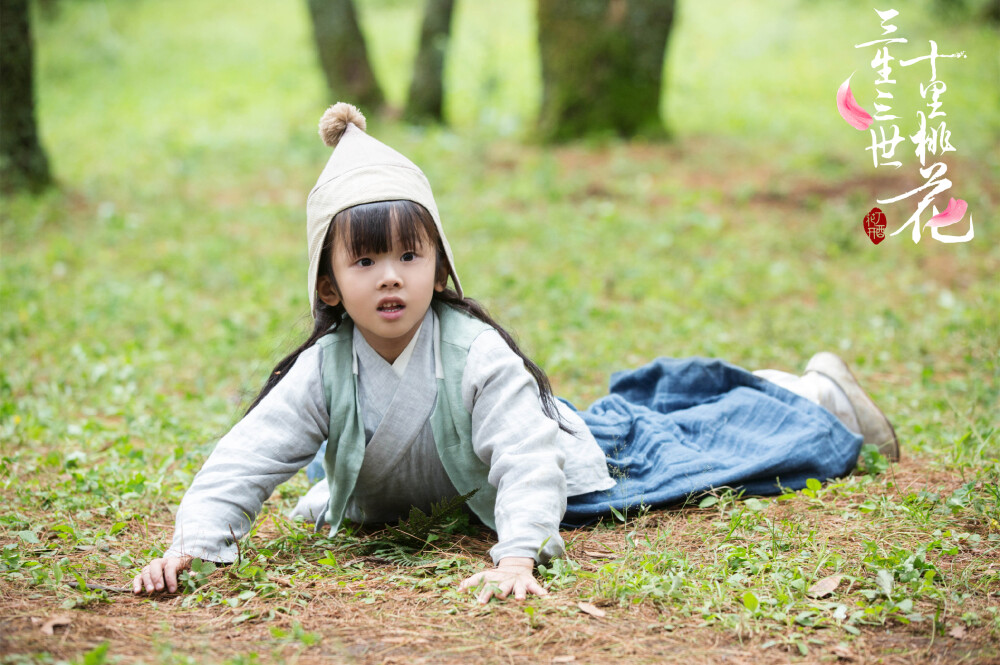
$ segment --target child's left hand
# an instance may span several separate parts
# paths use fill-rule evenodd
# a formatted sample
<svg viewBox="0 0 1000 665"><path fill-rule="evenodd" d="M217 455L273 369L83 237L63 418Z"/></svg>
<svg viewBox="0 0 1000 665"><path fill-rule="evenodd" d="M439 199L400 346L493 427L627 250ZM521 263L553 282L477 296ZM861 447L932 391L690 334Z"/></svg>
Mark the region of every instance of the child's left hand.
<svg viewBox="0 0 1000 665"><path fill-rule="evenodd" d="M464 590L481 586L477 596L478 602L485 604L495 595L499 599L504 599L513 591L516 600L524 600L529 592L538 595L547 595L548 591L537 582L533 575L534 559L525 557L509 557L501 560L496 568L478 573L466 579L460 584L459 589Z"/></svg>

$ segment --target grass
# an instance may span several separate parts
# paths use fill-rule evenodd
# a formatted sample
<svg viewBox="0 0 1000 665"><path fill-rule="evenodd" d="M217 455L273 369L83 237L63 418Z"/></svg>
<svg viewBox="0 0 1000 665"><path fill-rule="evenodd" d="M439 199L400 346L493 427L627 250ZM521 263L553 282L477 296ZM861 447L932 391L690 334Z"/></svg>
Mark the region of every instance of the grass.
<svg viewBox="0 0 1000 665"><path fill-rule="evenodd" d="M388 534L359 529L332 540L281 517L306 487L298 477L272 496L236 567L191 572L183 595L146 599L66 585L73 580L120 587L171 538L173 510L216 439L232 425L276 359L302 336L307 320L302 203L328 153L312 129L328 100L314 62L302 3L256 3L237 13L223 2L68 2L37 23L40 124L61 188L43 196L3 199L0 370L0 655L0 662L498 662L664 662L879 660L993 662L1000 652L1000 510L998 246L994 224L1000 180L996 31L968 20L940 24L922 10L901 10L900 30L970 56L948 70L949 176L977 219L976 240L959 246L896 237L874 247L858 226L876 198L920 182L913 157L897 172L872 169L863 141L835 115L832 93L853 69L860 80L870 56L852 48L875 23L861 4L775 1L719 15L710 4L683 3L669 48L664 115L676 139L669 144L587 143L551 148L520 142L540 99L531 4L458 3L448 78L450 128L413 128L373 116L372 133L416 160L432 181L467 292L486 303L549 373L557 393L583 406L604 393L609 373L661 356L714 355L747 367L799 368L820 348L841 352L893 420L905 451L899 465L868 455L855 475L774 499L747 498L723 489L679 509L652 511L565 534L569 554L540 571L550 596L481 607L456 582L487 564L491 534L457 525L436 530L428 548L402 556L373 546ZM402 103L419 13L410 3L371 0L361 5L376 67L392 103ZM909 214L902 203L886 210L895 226ZM31 621L60 618L49 636Z"/></svg>

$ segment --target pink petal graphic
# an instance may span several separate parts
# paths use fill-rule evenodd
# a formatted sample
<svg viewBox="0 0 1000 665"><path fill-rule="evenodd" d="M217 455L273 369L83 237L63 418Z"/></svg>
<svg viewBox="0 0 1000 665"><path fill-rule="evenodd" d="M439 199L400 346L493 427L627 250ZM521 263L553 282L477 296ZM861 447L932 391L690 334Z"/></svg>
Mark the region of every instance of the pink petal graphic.
<svg viewBox="0 0 1000 665"><path fill-rule="evenodd" d="M842 85L838 90L837 97L837 106L840 114L848 124L859 130L866 130L873 122L873 117L858 105L851 91L849 84L852 75Z"/></svg>
<svg viewBox="0 0 1000 665"><path fill-rule="evenodd" d="M961 199L950 198L949 202L944 211L932 217L925 226L936 227L940 227L953 224L961 220L966 212L968 207L967 202Z"/></svg>

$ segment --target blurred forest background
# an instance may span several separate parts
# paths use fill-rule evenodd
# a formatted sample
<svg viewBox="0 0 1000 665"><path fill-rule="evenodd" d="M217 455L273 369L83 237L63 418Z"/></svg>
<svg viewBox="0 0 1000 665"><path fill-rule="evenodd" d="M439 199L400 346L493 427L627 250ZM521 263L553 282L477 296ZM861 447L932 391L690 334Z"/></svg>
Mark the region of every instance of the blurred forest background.
<svg viewBox="0 0 1000 665"><path fill-rule="evenodd" d="M609 373L661 356L717 356L743 366L798 370L816 350L842 353L894 422L903 444L902 489L887 475L829 502L826 534L840 558L826 565L865 581L893 547L925 548L944 531L977 535L981 544L950 557L935 549L940 578L908 596L933 622L902 621L901 598L879 605L854 593L867 615L847 619L808 604L801 581L784 597L763 573L735 579L708 520L686 556L706 556L676 595L610 591L599 582L546 578L565 597L597 599L628 628L599 637L602 658L663 637L629 633L646 625L690 626L689 639L710 645L722 625L727 643L778 641L790 650L805 626L788 618L808 609L846 632L807 634L821 643L857 638L877 653L920 653L929 660L958 644L936 639L953 620L968 629L969 663L996 653L1000 624L996 611L1000 514L998 446L1000 262L996 217L1000 184L1000 42L993 0L933 0L898 3L899 59L925 54L934 39L941 53L967 53L937 64L954 152L943 155L953 187L935 203L964 198L975 221L975 240L951 246L905 231L873 246L861 223L876 201L924 184L909 140L897 147L901 168L873 167L868 133L851 129L836 112L835 91L851 73L854 96L870 111L875 98L873 49L853 45L882 37L878 18L868 0L763 0L759 2L579 2L579 16L553 1L320 0L48 0L28 3L34 36L34 115L50 178L23 190L6 173L0 211L0 490L9 510L0 515L0 599L10 622L0 625L6 651L51 660L75 658L107 638L121 657L171 662L236 658L203 640L195 623L178 628L191 642L162 637L154 654L108 627L149 635L180 608L60 586L63 573L119 586L169 542L174 507L216 439L236 420L275 362L307 333L304 200L330 153L315 134L319 115L336 100L359 102L373 135L414 159L432 182L466 292L485 303L551 377L556 392L583 407L605 392ZM490 609L496 631L516 620L523 640L510 648L487 644L494 628L428 637L418 656L441 657L457 640L489 659L559 654L544 621L574 633L578 611L535 603L527 616L515 606ZM597 6L609 25L663 26L647 37L658 59L627 74L659 83L603 87L578 100L587 80L627 77L601 64L633 30L600 30L583 14ZM434 588L397 602L375 593L342 600L394 612L399 625L460 621L446 611L472 603ZM330 68L350 57L315 33L334 10L354 12L368 65L367 92ZM240 616L246 640L270 640L261 621L291 631L291 620L267 601L233 598L196 616L213 625ZM357 648L358 659L380 663L358 623L372 615L316 615L316 631ZM900 132L913 133L927 66L895 72ZM75 625L87 627L56 646L22 618L73 606ZM915 495L922 487L929 518L919 521L903 508L853 509L849 524L833 503ZM805 576L794 556L813 557L812 541L789 535L789 549L768 564ZM674 548L663 514L632 529ZM297 478L277 493L268 514L279 516L305 487ZM365 570L370 588L399 589L401 570ZM912 199L883 207L894 232L915 209ZM304 547L294 566L320 575L319 553ZM479 566L483 552L474 548L456 565ZM645 564L624 558L616 570L641 572ZM4 31L16 3L3 0ZM899 633L919 644L879 642Z"/></svg>
<svg viewBox="0 0 1000 665"><path fill-rule="evenodd" d="M627 143L601 127L586 142L546 149L537 10L533 2L455 3L443 66L443 124L415 125L397 120L406 112L426 4L413 0L364 0L354 4L382 102L366 109L374 133L410 156L426 170L460 249L458 263L469 262L469 289L530 335L550 371L580 371L594 361L609 370L667 352L719 354L747 363L783 360L790 354L725 341L746 324L744 308L768 330L770 318L792 319L787 303L836 293L835 307L819 307L824 317L849 301L901 327L923 308L897 298L898 277L942 262L954 266L961 284L982 286L971 269L991 256L1000 127L1000 60L996 25L984 19L993 3L947 1L916 3L897 18L915 57L933 37L944 54L964 49L968 59L938 61L953 151L945 156L955 196L969 201L970 216L983 220L974 243L944 247L927 236L914 246L907 231L874 248L858 228L873 201L923 185L912 153L901 169L872 167L867 133L854 131L835 113L834 91L853 72L854 95L870 110L875 96L869 51L853 44L879 37L878 17L867 4L785 0L756 5L677 4L666 48L658 113L671 141ZM131 345L183 347L190 335L239 348L258 373L290 324L306 311L300 276L302 203L327 153L314 132L316 117L337 97L325 84L308 2L245 4L240 12L226 12L227 4L49 0L33 4L38 130L57 186L40 195L4 196L4 263L9 339L43 339L27 331L50 330L89 323L106 335L113 320ZM838 316L834 328L786 320L785 345L850 344L858 322ZM896 108L915 117L922 70L896 68ZM616 307L628 309L634 354L614 341L608 358L597 330L617 327ZM915 206L913 199L886 207L891 231L902 225ZM826 283L856 264L864 277L841 287ZM693 308L687 299L696 284L707 288ZM568 386L588 396L601 391L599 386ZM765 301L781 312L748 307ZM727 326L710 311L740 322ZM553 310L549 302L576 303Z"/></svg>

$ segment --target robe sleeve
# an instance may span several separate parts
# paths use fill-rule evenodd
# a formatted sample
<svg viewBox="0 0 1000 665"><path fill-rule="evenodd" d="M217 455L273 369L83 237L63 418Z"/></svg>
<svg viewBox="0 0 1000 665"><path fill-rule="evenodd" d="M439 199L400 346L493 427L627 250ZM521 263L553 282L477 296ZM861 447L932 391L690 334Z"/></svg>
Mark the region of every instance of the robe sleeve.
<svg viewBox="0 0 1000 665"><path fill-rule="evenodd" d="M464 406L471 413L473 447L478 457L490 467L488 481L498 489L495 510L498 543L489 551L495 563L506 557L530 557L541 564L564 553L565 545L559 533L559 525L566 508L566 480L563 469L564 453L557 441L558 424L542 412L537 385L522 361L493 329L481 334L471 346L463 378L462 391Z"/></svg>
<svg viewBox="0 0 1000 665"><path fill-rule="evenodd" d="M185 494L177 512L173 540L167 556L189 555L217 562L230 562L236 560L237 550L232 534L239 540L249 531L263 503L279 485L311 461L327 436L329 421L322 380L322 355L320 347L314 346L303 352L286 375L253 410L241 420L220 440Z"/></svg>

